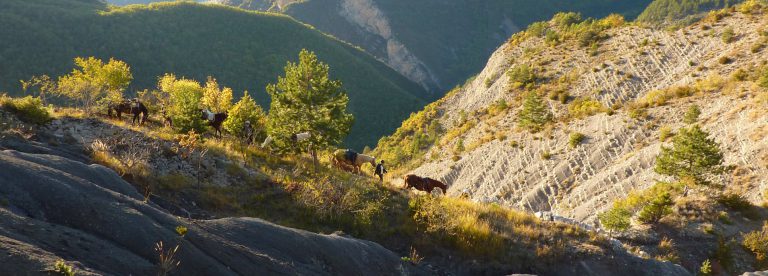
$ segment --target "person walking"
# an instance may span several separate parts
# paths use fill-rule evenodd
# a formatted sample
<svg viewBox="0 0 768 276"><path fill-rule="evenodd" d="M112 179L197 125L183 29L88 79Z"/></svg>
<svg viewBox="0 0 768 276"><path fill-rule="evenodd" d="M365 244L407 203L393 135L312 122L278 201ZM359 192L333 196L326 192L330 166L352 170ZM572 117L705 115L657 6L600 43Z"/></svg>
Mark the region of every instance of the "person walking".
<svg viewBox="0 0 768 276"><path fill-rule="evenodd" d="M381 160L379 164L376 166L375 171L375 175L379 176L381 182L383 182L383 177L386 172L387 174L387 171L385 167L384 166L384 160Z"/></svg>

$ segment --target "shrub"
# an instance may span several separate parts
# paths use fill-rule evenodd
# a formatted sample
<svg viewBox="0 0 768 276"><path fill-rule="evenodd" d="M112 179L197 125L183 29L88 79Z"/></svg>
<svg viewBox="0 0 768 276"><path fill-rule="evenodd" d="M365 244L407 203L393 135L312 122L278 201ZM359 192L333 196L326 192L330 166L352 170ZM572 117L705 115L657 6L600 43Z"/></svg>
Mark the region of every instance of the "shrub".
<svg viewBox="0 0 768 276"><path fill-rule="evenodd" d="M730 43L734 41L735 39L735 33L733 28L731 27L729 27L725 29L721 35L721 37L724 43Z"/></svg>
<svg viewBox="0 0 768 276"><path fill-rule="evenodd" d="M568 105L568 110L570 115L576 118L582 118L594 115L598 113L607 111L609 109L600 102L596 100L589 98L578 98Z"/></svg>
<svg viewBox="0 0 768 276"><path fill-rule="evenodd" d="M598 218L602 226L610 231L624 231L628 229L630 225L631 212L627 209L616 206L605 212L598 214Z"/></svg>
<svg viewBox="0 0 768 276"><path fill-rule="evenodd" d="M692 124L696 123L701 113L699 106L694 104L695 105L691 105L685 113L683 118L683 122L687 124Z"/></svg>
<svg viewBox="0 0 768 276"><path fill-rule="evenodd" d="M17 115L20 120L30 123L39 124L44 124L50 121L51 117L47 109L43 107L41 99L37 97L28 96L21 98L12 98L2 95L0 98L0 105Z"/></svg>
<svg viewBox="0 0 768 276"><path fill-rule="evenodd" d="M227 119L223 122L222 127L229 133L237 137L241 137L246 133L243 133L245 122L249 121L254 132L251 138L258 141L266 137L265 133L266 117L263 110L250 96L247 91L246 91L241 99L233 106L229 109Z"/></svg>
<svg viewBox="0 0 768 276"><path fill-rule="evenodd" d="M173 74L166 74L159 81L158 87L168 98L170 103L169 114L173 121L174 127L181 133L186 133L194 129L197 133L201 133L205 131L205 126L201 116L200 107L201 109L203 94L203 89L197 81L186 79L177 79Z"/></svg>
<svg viewBox="0 0 768 276"><path fill-rule="evenodd" d="M180 236L182 236L182 237L186 235L188 231L187 227L183 226L180 225L175 228L176 233Z"/></svg>
<svg viewBox="0 0 768 276"><path fill-rule="evenodd" d="M718 59L719 64L727 64L733 61L727 56L723 56Z"/></svg>
<svg viewBox="0 0 768 276"><path fill-rule="evenodd" d="M659 195L651 201L651 203L643 207L638 215L638 220L643 223L650 224L655 224L659 222L662 218L672 212L671 207L673 204L673 202L670 194L665 192Z"/></svg>
<svg viewBox="0 0 768 276"><path fill-rule="evenodd" d="M233 92L231 88L225 87L221 88L215 79L209 76L205 86L203 89L203 96L201 101L202 107L211 111L215 113L219 113L228 111L232 105L232 96Z"/></svg>
<svg viewBox="0 0 768 276"><path fill-rule="evenodd" d="M763 6L763 4L758 0L748 0L736 6L736 10L742 13L747 14L754 14L758 13L762 10Z"/></svg>
<svg viewBox="0 0 768 276"><path fill-rule="evenodd" d="M661 126L659 137L660 141L663 142L668 141L666 140L673 136L675 136L671 127L666 125L662 127Z"/></svg>
<svg viewBox="0 0 768 276"><path fill-rule="evenodd" d="M54 272L58 273L59 275L70 276L74 276L75 274L74 270L72 266L67 264L62 260L59 260L55 262L54 267Z"/></svg>
<svg viewBox="0 0 768 276"><path fill-rule="evenodd" d="M750 251L754 254L760 268L761 269L768 268L768 221L763 226L761 230L758 230L744 234L743 235L743 240L742 244L746 249Z"/></svg>
<svg viewBox="0 0 768 276"><path fill-rule="evenodd" d="M544 125L552 120L552 115L550 112L548 107L537 93L532 91L532 92L527 93L526 97L523 103L523 108L518 117L518 124L523 128L527 129L532 132L537 132L543 129Z"/></svg>
<svg viewBox="0 0 768 276"><path fill-rule="evenodd" d="M537 37L541 37L544 36L548 28L547 22L535 22L531 24L530 24L527 30L526 29L527 34L533 36Z"/></svg>
<svg viewBox="0 0 768 276"><path fill-rule="evenodd" d="M524 64L511 68L507 73L509 81L513 88L517 88L526 87L535 83L537 77L535 73L531 67L525 64Z"/></svg>
<svg viewBox="0 0 768 276"><path fill-rule="evenodd" d="M731 78L736 81L745 81L749 76L749 75L745 70L740 68L733 73L732 72Z"/></svg>
<svg viewBox="0 0 768 276"><path fill-rule="evenodd" d="M584 140L585 136L584 134L576 132L574 132L570 134L569 139L569 146L572 148L574 148L578 146Z"/></svg>
<svg viewBox="0 0 768 276"><path fill-rule="evenodd" d="M711 263L709 259L706 259L701 265L699 269L700 275L704 276L708 276L712 274L712 268Z"/></svg>
<svg viewBox="0 0 768 276"><path fill-rule="evenodd" d="M550 160L552 156L552 153L548 151L542 151L541 154L541 158L544 160Z"/></svg>
<svg viewBox="0 0 768 276"><path fill-rule="evenodd" d="M561 12L554 15L552 20L553 20L556 25L560 28L565 28L578 23L582 21L582 17L580 13L570 12Z"/></svg>

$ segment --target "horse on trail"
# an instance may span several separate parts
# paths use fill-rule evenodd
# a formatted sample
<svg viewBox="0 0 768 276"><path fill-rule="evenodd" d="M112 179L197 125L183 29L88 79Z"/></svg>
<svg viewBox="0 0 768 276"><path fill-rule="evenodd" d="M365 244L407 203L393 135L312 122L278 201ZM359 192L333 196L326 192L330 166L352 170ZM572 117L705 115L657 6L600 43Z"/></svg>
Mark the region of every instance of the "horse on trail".
<svg viewBox="0 0 768 276"><path fill-rule="evenodd" d="M209 126L213 127L215 130L215 134L220 138L222 134L221 129L222 123L227 119L228 115L226 112L218 113L214 113L208 110L201 110L201 118L207 121Z"/></svg>
<svg viewBox="0 0 768 276"><path fill-rule="evenodd" d="M148 108L142 103L136 100L131 101L125 100L118 103L113 103L108 106L108 116L113 118L113 110L116 114L116 118L120 119L123 112L124 113L133 114L132 124L134 124L138 121L141 126L147 121L149 115L148 112Z"/></svg>
<svg viewBox="0 0 768 276"><path fill-rule="evenodd" d="M362 154L354 154L350 159L348 154L348 150L343 149L339 149L334 151L332 155L333 164L338 168L346 170L359 174L361 173L361 168L362 164L366 163L370 163L375 169L376 165L376 160L374 157ZM351 171L349 167L352 167Z"/></svg>
<svg viewBox="0 0 768 276"><path fill-rule="evenodd" d="M414 188L421 191L424 191L431 194L435 188L440 188L445 195L448 187L442 182L428 177L424 177L424 178L411 174L404 176L405 189Z"/></svg>

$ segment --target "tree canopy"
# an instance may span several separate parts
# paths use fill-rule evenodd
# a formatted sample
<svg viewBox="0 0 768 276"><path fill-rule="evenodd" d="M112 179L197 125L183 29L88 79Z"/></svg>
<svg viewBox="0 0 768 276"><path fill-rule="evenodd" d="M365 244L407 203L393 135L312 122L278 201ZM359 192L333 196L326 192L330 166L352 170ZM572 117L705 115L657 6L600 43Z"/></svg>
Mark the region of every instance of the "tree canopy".
<svg viewBox="0 0 768 276"><path fill-rule="evenodd" d="M313 136L307 141L316 149L326 149L339 145L351 129L354 120L352 115L346 111L349 99L339 80L333 80L329 78L329 66L319 61L314 53L305 49L299 53L299 63L288 62L285 68L285 75L278 78L277 83L267 85L267 91L272 98L267 126L268 132L273 138L275 146L283 150L290 150L299 151L303 150L303 146L295 145L290 141L292 135L304 132L310 132Z"/></svg>
<svg viewBox="0 0 768 276"><path fill-rule="evenodd" d="M57 95L76 101L82 106L86 113L90 113L94 105L117 102L123 99L123 93L133 79L129 66L124 62L115 59L111 59L106 63L99 59L92 57L86 58L78 57L73 60L76 67L70 74L62 76L58 79L58 84Z"/></svg>
<svg viewBox="0 0 768 276"><path fill-rule="evenodd" d="M709 184L712 177L721 174L725 169L723 165L723 155L720 150L720 144L709 137L709 133L705 132L697 125L690 126L692 127L680 129L679 132L673 139L672 147L668 147L662 146L660 155L656 159L655 171L660 174L672 176L679 180L685 178L689 178L700 184Z"/></svg>
<svg viewBox="0 0 768 276"><path fill-rule="evenodd" d="M541 130L545 124L552 120L552 115L547 105L537 93L532 91L532 92L527 93L523 104L523 108L518 117L518 122L520 126L532 132L537 132Z"/></svg>

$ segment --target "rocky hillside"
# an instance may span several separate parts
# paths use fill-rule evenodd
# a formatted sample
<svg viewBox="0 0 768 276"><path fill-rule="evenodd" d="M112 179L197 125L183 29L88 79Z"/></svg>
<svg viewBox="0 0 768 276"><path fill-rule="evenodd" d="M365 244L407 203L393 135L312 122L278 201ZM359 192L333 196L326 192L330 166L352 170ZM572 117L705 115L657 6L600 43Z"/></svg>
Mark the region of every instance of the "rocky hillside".
<svg viewBox="0 0 768 276"><path fill-rule="evenodd" d="M474 1L388 1L366 0L355 1L341 0L271 1L213 0L214 2L252 9L279 11L318 28L322 31L361 47L402 74L437 95L458 84L482 68L483 63L499 44L512 34L534 21L545 19L560 11L577 11L589 16L602 16L612 13L620 13L633 18L642 11L650 1L609 1L603 0L581 1L513 1L499 0L478 2Z"/></svg>
<svg viewBox="0 0 768 276"><path fill-rule="evenodd" d="M598 212L634 190L643 189L664 177L654 172L653 167L661 145L665 144L659 136L662 128L673 130L683 127L682 115L689 106L696 104L702 109L699 122L722 146L726 164L737 167L732 176L726 176L724 180L757 204L768 185L768 136L765 89L754 82L768 55L765 49L765 16L725 10L721 15L673 32L628 25L604 31L604 40L591 47L580 47L573 41L549 47L544 37L517 35L493 54L485 69L463 86L429 107L420 116L435 118L448 133L437 138L424 154L417 155L413 173L435 177L449 183L448 195L467 193L473 200L498 202L503 205L531 211L549 211L581 221L591 221ZM557 121L542 132L534 134L521 130L517 123L523 88L516 88L507 73L524 65L530 66L536 73L539 93L553 98L547 102ZM633 105L671 94L674 88L699 91L678 99L674 95L662 97L668 102L637 109ZM580 114L578 104L599 102L596 114ZM582 133L585 137L581 143L571 147L568 142L572 133ZM399 137L399 130L395 136L382 140L380 147L393 139L412 140L414 134ZM423 128L414 131L421 136L428 132L425 124ZM414 128L405 124L401 130Z"/></svg>
<svg viewBox="0 0 768 276"><path fill-rule="evenodd" d="M399 256L375 243L337 235L322 235L280 226L256 218L226 218L209 220L187 219L176 216L146 198L114 171L101 165L90 165L90 158L71 136L30 136L30 129L16 129L20 125L0 110L2 121L0 128L0 260L0 268L8 275L49 275L56 269L54 265L59 260L74 268L76 275L154 275L162 265L158 260L161 253L155 249L161 241L163 254L178 246L178 251L171 259L180 263L173 275L235 275L254 274L287 275L306 274L319 275L356 274L362 271L379 275L425 274L420 270L401 261Z"/></svg>

